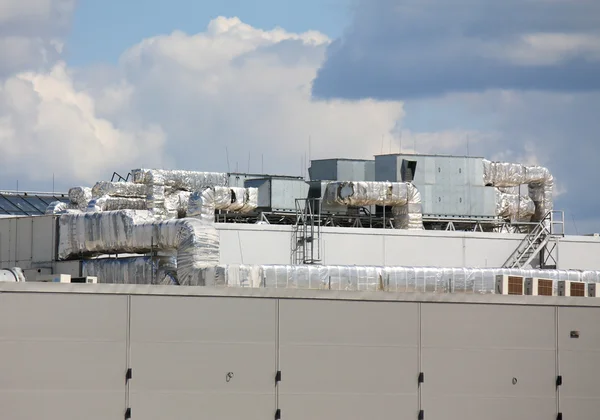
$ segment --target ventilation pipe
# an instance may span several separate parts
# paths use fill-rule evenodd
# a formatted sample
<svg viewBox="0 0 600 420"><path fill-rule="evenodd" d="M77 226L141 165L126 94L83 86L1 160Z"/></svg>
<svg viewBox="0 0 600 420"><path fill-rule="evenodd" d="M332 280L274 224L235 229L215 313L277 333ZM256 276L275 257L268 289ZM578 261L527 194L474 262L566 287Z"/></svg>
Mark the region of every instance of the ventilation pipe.
<svg viewBox="0 0 600 420"><path fill-rule="evenodd" d="M372 205L387 206L392 206L392 211L394 218L394 227L398 229L423 230L421 197L419 192L413 184L401 182L331 182L327 185L324 198L326 203L350 206L368 206Z"/></svg>
<svg viewBox="0 0 600 420"><path fill-rule="evenodd" d="M214 187L207 188L200 192L195 192L190 195L187 215L190 217L198 218L206 222L213 222L216 209L217 210L233 211L243 213L251 212L257 208L258 200L258 188L235 188L214 186Z"/></svg>
<svg viewBox="0 0 600 420"><path fill-rule="evenodd" d="M547 213L553 209L553 192L554 180L552 175L548 169L540 166L526 166L519 164L511 163L493 162L483 159L484 173L484 181L485 185L503 188L510 187L518 187L521 185L528 185L528 194L535 206L535 210L532 221L541 221Z"/></svg>
<svg viewBox="0 0 600 420"><path fill-rule="evenodd" d="M144 253L154 251L176 251L178 283L190 285L203 285L207 270L219 263L219 237L215 228L197 219L190 218L156 221L148 211L125 210L64 215L59 218L59 244L58 255L61 260L77 257L83 254Z"/></svg>

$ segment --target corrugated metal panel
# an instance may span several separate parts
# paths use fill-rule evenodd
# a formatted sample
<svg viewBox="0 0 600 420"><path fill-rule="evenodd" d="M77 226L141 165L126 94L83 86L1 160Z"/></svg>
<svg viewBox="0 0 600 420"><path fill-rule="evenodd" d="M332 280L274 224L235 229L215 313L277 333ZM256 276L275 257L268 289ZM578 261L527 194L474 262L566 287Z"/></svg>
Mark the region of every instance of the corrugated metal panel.
<svg viewBox="0 0 600 420"><path fill-rule="evenodd" d="M32 260L36 262L49 262L55 260L56 240L56 218L53 216L41 216L33 218L33 232L32 255Z"/></svg>
<svg viewBox="0 0 600 420"><path fill-rule="evenodd" d="M394 182L401 181L398 164L398 159L393 155L383 155L379 156L375 156L375 181L385 181Z"/></svg>
<svg viewBox="0 0 600 420"><path fill-rule="evenodd" d="M17 219L17 242L16 244L17 248L16 261L31 261L32 257L33 228L33 219L29 217Z"/></svg>
<svg viewBox="0 0 600 420"><path fill-rule="evenodd" d="M310 179L313 180L327 180L331 181L338 180L337 176L338 172L337 166L339 162L335 159L328 159L326 160L315 160L311 161L311 165L309 169Z"/></svg>

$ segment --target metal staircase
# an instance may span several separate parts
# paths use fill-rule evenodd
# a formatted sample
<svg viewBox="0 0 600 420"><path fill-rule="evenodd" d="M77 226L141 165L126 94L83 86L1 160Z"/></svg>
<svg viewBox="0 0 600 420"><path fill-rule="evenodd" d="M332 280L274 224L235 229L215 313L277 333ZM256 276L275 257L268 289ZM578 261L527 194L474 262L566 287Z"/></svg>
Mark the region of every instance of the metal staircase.
<svg viewBox="0 0 600 420"><path fill-rule="evenodd" d="M320 209L321 207L320 198L309 198L307 199L296 199L296 222L293 227L292 236L292 246L291 259L293 265L308 264L321 264L321 249L320 245L321 241L321 225L322 223Z"/></svg>
<svg viewBox="0 0 600 420"><path fill-rule="evenodd" d="M539 264L535 264L541 269L545 269L558 268L558 255L557 248L559 237L564 236L564 211L551 211L546 214L544 218L531 229L523 240L502 266L505 268L524 268L531 264L538 255L539 257Z"/></svg>

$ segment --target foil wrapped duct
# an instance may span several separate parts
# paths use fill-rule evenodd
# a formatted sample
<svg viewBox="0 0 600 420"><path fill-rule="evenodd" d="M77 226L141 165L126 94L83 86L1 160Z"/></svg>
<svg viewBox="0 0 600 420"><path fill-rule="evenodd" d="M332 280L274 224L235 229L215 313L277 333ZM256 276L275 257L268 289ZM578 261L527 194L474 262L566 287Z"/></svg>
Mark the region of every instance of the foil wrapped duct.
<svg viewBox="0 0 600 420"><path fill-rule="evenodd" d="M142 184L138 184L130 182L116 182L100 181L94 185L91 191L92 195L92 198L99 198L104 196L136 198L145 198L147 194L147 187Z"/></svg>
<svg viewBox="0 0 600 420"><path fill-rule="evenodd" d="M493 162L483 159L484 173L484 181L485 185L499 187L517 187L524 184L528 185L529 196L533 201L535 205L535 212L532 219L534 221L541 221L547 213L553 209L553 194L554 180L552 175L548 169L540 166L528 166L512 163Z"/></svg>
<svg viewBox="0 0 600 420"><path fill-rule="evenodd" d="M124 210L128 209L133 210L146 210L146 198L136 198L114 197L104 196L102 197L93 199L88 203L87 212L108 211Z"/></svg>
<svg viewBox="0 0 600 420"><path fill-rule="evenodd" d="M146 211L123 210L119 211L97 212L61 216L59 220L59 244L58 253L59 259L68 259L79 255L121 253L143 253L153 251L176 251L178 283L203 285L209 268L219 263L219 237L215 228L197 219L181 219L157 221Z"/></svg>
<svg viewBox="0 0 600 420"><path fill-rule="evenodd" d="M54 201L49 204L45 211L45 215L54 215L72 213L70 214L77 213L81 213L79 206L73 203L67 203L60 201Z"/></svg>
<svg viewBox="0 0 600 420"><path fill-rule="evenodd" d="M166 190L168 191L165 197L165 206L167 214L176 214L178 218L183 218L187 216L188 206L189 200L191 193L187 191L171 190Z"/></svg>
<svg viewBox="0 0 600 420"><path fill-rule="evenodd" d="M187 215L190 217L198 218L206 222L214 222L215 210L246 212L254 210L257 206L258 190L255 188L238 188L220 187L219 186L207 188L200 192L194 192L190 195Z"/></svg>
<svg viewBox="0 0 600 420"><path fill-rule="evenodd" d="M412 183L394 182L368 182L330 182L327 186L324 196L326 204L333 204L358 207L371 205L392 206L392 213L394 217L394 227L400 229L423 230L421 196L417 188Z"/></svg>
<svg viewBox="0 0 600 420"><path fill-rule="evenodd" d="M496 190L496 215L499 217L510 219L514 221L526 222L530 221L532 217L535 213L536 207L534 202L531 198L517 194L505 193L498 188Z"/></svg>
<svg viewBox="0 0 600 420"><path fill-rule="evenodd" d="M69 189L68 195L70 202L76 206L79 209L83 211L87 208L88 203L92 198L92 192L91 188L87 187L73 187Z"/></svg>
<svg viewBox="0 0 600 420"><path fill-rule="evenodd" d="M549 270L489 268L455 268L409 267L350 266L272 265L250 266L246 265L218 265L215 270L214 285L218 287L253 287L363 291L414 292L490 294L496 293L496 275L510 275L526 277L535 277L554 280L555 294L558 280L564 280L600 283L600 271Z"/></svg>
<svg viewBox="0 0 600 420"><path fill-rule="evenodd" d="M110 258L106 258L86 260L82 260L82 272L83 276L96 276L99 283L136 284L177 285L176 264L173 257L146 257Z"/></svg>
<svg viewBox="0 0 600 420"><path fill-rule="evenodd" d="M226 173L205 172L201 172L178 170L137 169L136 169L132 171L134 183L150 185L157 184L172 187L176 189L190 191L201 191L207 187L216 186L228 186L228 177Z"/></svg>

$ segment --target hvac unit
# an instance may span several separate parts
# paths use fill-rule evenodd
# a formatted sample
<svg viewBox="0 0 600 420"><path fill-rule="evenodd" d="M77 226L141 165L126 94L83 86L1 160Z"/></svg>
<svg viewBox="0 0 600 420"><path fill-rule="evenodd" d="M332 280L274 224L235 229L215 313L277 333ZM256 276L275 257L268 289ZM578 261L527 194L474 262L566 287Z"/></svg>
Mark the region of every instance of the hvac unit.
<svg viewBox="0 0 600 420"><path fill-rule="evenodd" d="M39 275L36 277L36 281L41 282L71 283L97 284L97 277L93 276L79 277L73 277L68 274L53 274L49 275Z"/></svg>
<svg viewBox="0 0 600 420"><path fill-rule="evenodd" d="M496 293L506 295L524 295L524 278L520 276L502 275L496 275Z"/></svg>
<svg viewBox="0 0 600 420"><path fill-rule="evenodd" d="M70 283L71 281L71 275L65 274L43 274L41 275L37 275L36 277L36 281L39 282L49 282L66 283Z"/></svg>
<svg viewBox="0 0 600 420"><path fill-rule="evenodd" d="M86 276L84 277L71 277L71 283L78 283L93 284L97 284L99 279L95 276Z"/></svg>
<svg viewBox="0 0 600 420"><path fill-rule="evenodd" d="M553 296L554 294L553 280L549 279L535 278L525 278L525 294L535 296Z"/></svg>
<svg viewBox="0 0 600 420"><path fill-rule="evenodd" d="M589 283L587 284L588 292L588 297L600 297L600 283Z"/></svg>
<svg viewBox="0 0 600 420"><path fill-rule="evenodd" d="M558 281L558 296L584 297L588 296L587 295L587 290L586 283L581 282L569 281Z"/></svg>

